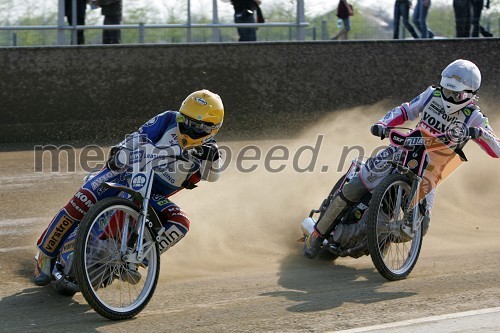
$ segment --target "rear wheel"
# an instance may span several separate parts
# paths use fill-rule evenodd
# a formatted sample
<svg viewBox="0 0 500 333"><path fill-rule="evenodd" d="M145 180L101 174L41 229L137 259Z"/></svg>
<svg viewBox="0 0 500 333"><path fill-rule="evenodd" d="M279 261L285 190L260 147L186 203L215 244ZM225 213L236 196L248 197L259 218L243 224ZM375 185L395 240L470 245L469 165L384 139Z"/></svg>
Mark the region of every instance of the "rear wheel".
<svg viewBox="0 0 500 333"><path fill-rule="evenodd" d="M411 188L409 180L406 176L399 174L388 175L375 190L369 206L370 207L367 224L368 230L368 247L373 263L381 275L385 278L391 281L404 279L408 276L414 267L418 259L422 243L422 232L421 225L412 237L405 233L402 228L405 222L405 214L404 209L408 206L408 202L411 195Z"/></svg>
<svg viewBox="0 0 500 333"><path fill-rule="evenodd" d="M114 320L128 319L134 317L147 305L153 294L157 284L160 266L160 253L152 231L148 225L145 229L143 242L144 258L140 264L127 262L124 257L127 245L122 246L122 240L126 239L132 249L136 246L137 241L132 238L130 232L138 221L139 213L137 207L131 202L125 199L113 197L105 199L99 202L89 210L82 222L76 240L74 264L77 278L81 291L89 305L102 316ZM128 224L128 228L124 227Z"/></svg>

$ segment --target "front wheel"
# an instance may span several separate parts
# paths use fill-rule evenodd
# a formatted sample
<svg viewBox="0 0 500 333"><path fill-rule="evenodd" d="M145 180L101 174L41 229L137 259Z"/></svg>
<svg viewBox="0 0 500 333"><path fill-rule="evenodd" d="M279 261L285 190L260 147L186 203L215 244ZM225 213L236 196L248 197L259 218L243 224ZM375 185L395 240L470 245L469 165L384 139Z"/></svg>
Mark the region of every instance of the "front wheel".
<svg viewBox="0 0 500 333"><path fill-rule="evenodd" d="M145 229L143 243L144 259L139 263L127 262L124 256L127 250L135 248L138 239L130 231L135 229L139 216L139 212L136 206L130 201L122 198L113 197L102 200L92 207L81 222L76 239L74 259L76 277L82 293L89 305L102 316L112 320L120 320L132 318L143 310L152 297L157 284L160 267L160 252L152 230L148 225ZM122 246L123 239L128 243Z"/></svg>
<svg viewBox="0 0 500 333"><path fill-rule="evenodd" d="M367 236L369 253L375 266L381 275L388 280L392 281L404 279L408 276L414 267L418 259L422 243L422 232L421 225L412 237L405 232L403 228L405 221L405 210L411 197L411 186L407 177L400 174L393 174L385 178L382 182L375 190L369 205L370 206L367 224L368 232Z"/></svg>

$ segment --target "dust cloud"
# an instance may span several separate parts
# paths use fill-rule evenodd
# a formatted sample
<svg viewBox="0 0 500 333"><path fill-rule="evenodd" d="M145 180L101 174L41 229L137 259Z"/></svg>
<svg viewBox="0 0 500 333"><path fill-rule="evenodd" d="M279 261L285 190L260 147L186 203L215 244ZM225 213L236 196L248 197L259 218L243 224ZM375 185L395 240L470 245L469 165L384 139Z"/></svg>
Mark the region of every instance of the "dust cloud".
<svg viewBox="0 0 500 333"><path fill-rule="evenodd" d="M240 142L230 142L226 145L231 148L232 160L217 183L203 183L194 192L184 191L172 199L186 211L191 220L191 230L183 240L164 255L162 272L171 277L186 274L193 276L248 268L253 270L278 263L284 257L292 253L301 256L296 240L301 236L300 223L313 208L317 208L336 181L348 168L351 160L361 153L367 158L376 148L387 144L369 133L370 126L387 112L388 105L381 103L327 114L318 122L313 124L305 122L303 132L288 140ZM437 255L435 250L466 251L468 242L480 242L485 245L495 242L500 234L498 219L500 208L498 204L500 179L498 160L491 158L472 142L464 149L471 162L464 164L447 180L437 190L431 228L426 239L423 252L430 256ZM236 156L249 144L258 147L262 154L258 160L237 161ZM282 150L271 150L278 146L285 146L289 152L288 160L272 160L266 169L265 156L271 151L274 157L284 155ZM306 167L311 165L312 151L300 147L319 147L313 171L303 171ZM255 150L246 151L245 157L255 157ZM500 128L498 123L498 119L490 119L494 128ZM241 172L242 167L248 170L252 165L256 167L253 172ZM284 169L279 172L272 172L269 167L276 169L284 164ZM298 163L294 169L293 158L299 153Z"/></svg>
<svg viewBox="0 0 500 333"><path fill-rule="evenodd" d="M326 114L319 122L311 123L304 119L304 130L285 140L276 140L240 142L219 142L231 150L229 163L220 180L214 183L203 182L193 191L185 190L170 198L187 213L191 220L191 229L186 237L162 256L162 279L172 279L234 272L248 269L256 271L278 265L283 258L295 255L302 260L296 240L301 237L300 222L314 209L318 207L336 181L347 169L351 160L363 152L364 157L370 156L375 149L388 143L371 135L368 128L383 116L392 105L380 103ZM500 225L499 220L500 213L499 196L500 174L499 160L490 158L473 142L464 149L470 161L464 164L438 188L430 230L424 242L422 255L432 257L444 252L479 251L493 247L499 248ZM33 152L2 153L1 167L4 189L1 198L3 208L0 214L1 219L36 218L37 234L25 240L22 246L34 246L36 239L55 213L62 207L81 184L82 174L33 175ZM489 116L492 126L500 132L500 117ZM30 201L30 205L20 209L20 204L28 198L37 198Z"/></svg>

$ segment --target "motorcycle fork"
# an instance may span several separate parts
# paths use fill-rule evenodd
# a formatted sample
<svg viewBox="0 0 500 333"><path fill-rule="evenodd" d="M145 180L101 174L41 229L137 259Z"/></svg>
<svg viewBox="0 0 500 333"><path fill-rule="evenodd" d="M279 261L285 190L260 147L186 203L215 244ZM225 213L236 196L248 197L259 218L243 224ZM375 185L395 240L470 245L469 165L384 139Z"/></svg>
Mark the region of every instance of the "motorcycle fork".
<svg viewBox="0 0 500 333"><path fill-rule="evenodd" d="M407 234L413 238L420 227L421 221L419 209L419 204L420 200L419 189L422 181L422 177L415 176L412 180L412 184L410 196L406 205L405 210L405 220L402 226L403 231ZM401 200L400 196L397 200Z"/></svg>
<svg viewBox="0 0 500 333"><path fill-rule="evenodd" d="M127 240L129 220L127 219L123 226L122 247L122 253L126 253L124 260L131 263L141 263L147 254L153 247L148 247L148 250L144 251L145 245L152 245L148 243L144 245L144 232L146 228L147 219L150 196L153 182L152 179L154 176L154 171L150 170L148 173L146 189L143 193L143 199L140 208L139 215L136 226L129 238ZM136 243L135 249L134 247L134 243Z"/></svg>

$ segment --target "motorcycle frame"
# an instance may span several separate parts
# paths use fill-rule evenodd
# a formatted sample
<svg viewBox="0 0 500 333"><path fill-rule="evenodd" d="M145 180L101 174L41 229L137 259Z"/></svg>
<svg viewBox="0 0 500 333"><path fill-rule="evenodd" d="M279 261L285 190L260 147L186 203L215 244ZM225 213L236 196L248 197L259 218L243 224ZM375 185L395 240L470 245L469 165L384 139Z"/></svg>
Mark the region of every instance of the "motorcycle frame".
<svg viewBox="0 0 500 333"><path fill-rule="evenodd" d="M123 225L122 230L122 238L120 251L125 262L136 264L141 264L143 260L152 248L153 243L158 241L164 229L156 213L149 204L154 180L155 169L159 168L166 169L177 160L180 158L176 155L161 155L154 153L159 149L152 144L146 143L136 148L132 153L133 160L130 166L132 169L129 186L107 182L103 183L103 186L117 189L130 195L134 202L138 203L139 215L135 230L133 230L129 237L129 228L130 222L128 218ZM144 244L143 242L147 222L153 233L154 241ZM140 178L145 179L143 186L134 186L134 180ZM154 166L153 162L159 163L166 160L172 160L161 165ZM135 237L130 236L135 232ZM132 248L136 240L137 244ZM146 251L143 249L147 247Z"/></svg>

